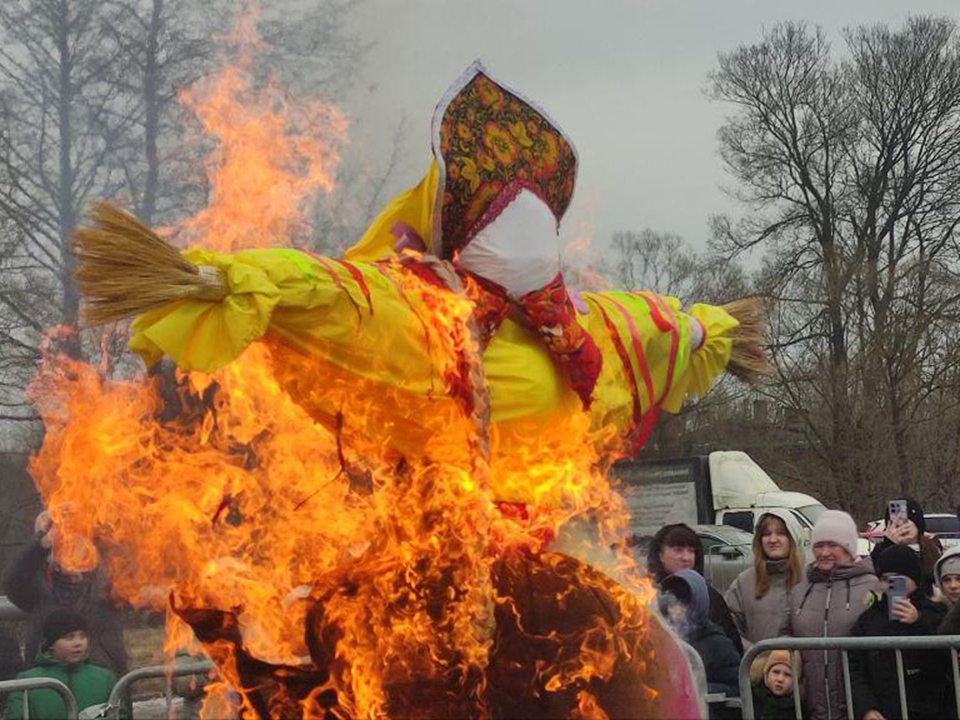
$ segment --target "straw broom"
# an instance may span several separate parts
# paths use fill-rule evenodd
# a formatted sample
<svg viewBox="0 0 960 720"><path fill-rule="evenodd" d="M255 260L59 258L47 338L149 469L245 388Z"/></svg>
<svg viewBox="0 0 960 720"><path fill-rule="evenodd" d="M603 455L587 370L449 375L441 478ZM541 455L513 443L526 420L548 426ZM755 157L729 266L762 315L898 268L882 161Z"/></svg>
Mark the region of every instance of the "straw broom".
<svg viewBox="0 0 960 720"><path fill-rule="evenodd" d="M75 278L77 285L87 302L84 318L87 324L99 325L123 320L176 301L186 299L222 300L229 294L226 282L217 268L195 265L183 258L180 252L130 214L109 203L102 203L95 206L90 215L90 224L79 229L74 236L73 249L78 262Z"/></svg>
<svg viewBox="0 0 960 720"><path fill-rule="evenodd" d="M748 297L723 305L722 309L735 318L740 324L728 333L733 342L731 357L726 369L731 374L749 384L756 384L764 377L773 373L773 369L764 350L766 321L766 309L762 297Z"/></svg>

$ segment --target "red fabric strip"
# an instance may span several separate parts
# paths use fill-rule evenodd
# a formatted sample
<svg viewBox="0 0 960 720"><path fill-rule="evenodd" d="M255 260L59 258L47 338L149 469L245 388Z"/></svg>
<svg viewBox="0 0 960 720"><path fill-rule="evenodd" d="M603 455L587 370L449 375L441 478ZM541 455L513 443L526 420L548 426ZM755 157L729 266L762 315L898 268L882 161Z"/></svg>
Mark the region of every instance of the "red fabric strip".
<svg viewBox="0 0 960 720"><path fill-rule="evenodd" d="M659 407L654 406L644 415L639 426L635 431L631 442L630 457L635 456L640 449L645 443L651 432L659 415Z"/></svg>
<svg viewBox="0 0 960 720"><path fill-rule="evenodd" d="M624 367L624 370L628 377L632 394L633 404L633 424L636 428L642 420L642 411L640 401L639 390L631 362L628 354L620 338L616 327L612 322L603 307L598 302L597 306L603 318L616 350Z"/></svg>
<svg viewBox="0 0 960 720"><path fill-rule="evenodd" d="M647 304L650 310L651 317L661 332L669 332L675 328L664 318L656 301L647 293L643 291L631 293L642 298Z"/></svg>
<svg viewBox="0 0 960 720"><path fill-rule="evenodd" d="M640 336L632 317L629 312L623 305L609 297L597 296L597 300L601 298L609 302L619 310L626 322L631 335L634 350L643 380L647 390L649 402L649 406L651 409L655 406L656 400L654 393L652 377L646 360Z"/></svg>
<svg viewBox="0 0 960 720"><path fill-rule="evenodd" d="M679 332L676 325L676 319L672 310L659 296L656 296L656 300L664 312L668 315L670 322L670 331L672 332L670 357L667 375L661 400L665 399L671 388L675 372L675 367L679 344Z"/></svg>
<svg viewBox="0 0 960 720"><path fill-rule="evenodd" d="M356 267L344 260L335 257L335 261L347 269L362 291L367 301L370 314L374 314L371 295L369 289L364 281L361 273Z"/></svg>
<svg viewBox="0 0 960 720"><path fill-rule="evenodd" d="M362 323L362 314L359 306L347 289L339 277L335 270L324 257L311 253L311 256L319 262L329 274L338 289L346 295L355 309L358 315L358 320Z"/></svg>

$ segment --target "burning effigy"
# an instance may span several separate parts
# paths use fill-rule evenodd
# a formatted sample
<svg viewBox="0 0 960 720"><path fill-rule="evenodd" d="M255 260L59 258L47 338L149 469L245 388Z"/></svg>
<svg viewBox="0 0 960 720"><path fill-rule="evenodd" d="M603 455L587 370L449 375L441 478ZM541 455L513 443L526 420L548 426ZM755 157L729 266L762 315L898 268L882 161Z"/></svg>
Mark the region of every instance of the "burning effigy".
<svg viewBox="0 0 960 720"><path fill-rule="evenodd" d="M423 181L391 202L343 258L313 255L272 236L251 250L216 242L225 225L212 224L207 244L180 251L120 208L100 204L76 237L77 280L93 325L133 319L129 346L151 367L166 357L179 368L174 381L107 381L73 360L50 359L33 389L48 432L31 470L62 535L61 562L78 569L106 561L117 597L137 606L167 610L172 645L194 637L216 663L225 684L239 692L242 715L253 717L619 717L674 717L685 714L681 653L645 605L654 593L626 556L609 551L622 538L626 511L605 473L612 461L637 452L661 410L675 412L690 395L702 395L724 369L748 380L764 371L759 308L754 301L689 307L652 292L570 292L560 267L558 228L573 196L578 160L573 144L547 114L474 63L442 98L433 119L433 161ZM577 523L591 528L580 541L594 551L572 552L556 540ZM604 553L610 558L602 567L583 558ZM207 715L218 712L214 690Z"/></svg>

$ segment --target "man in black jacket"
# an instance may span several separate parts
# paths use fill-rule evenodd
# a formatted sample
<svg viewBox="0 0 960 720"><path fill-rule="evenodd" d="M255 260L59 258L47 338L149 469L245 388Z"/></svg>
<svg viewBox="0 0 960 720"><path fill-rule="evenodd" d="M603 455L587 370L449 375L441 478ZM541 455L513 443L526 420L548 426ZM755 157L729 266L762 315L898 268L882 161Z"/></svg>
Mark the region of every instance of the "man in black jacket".
<svg viewBox="0 0 960 720"><path fill-rule="evenodd" d="M25 657L31 663L41 646L43 621L51 611L60 608L69 608L79 613L89 628L89 658L92 663L109 668L119 677L126 673L128 660L122 632L121 613L111 601L105 567L99 566L89 573L75 574L64 572L50 557L56 529L45 511L36 520L34 538L27 543L8 570L4 582L4 590L10 601L23 611L29 614Z"/></svg>
<svg viewBox="0 0 960 720"><path fill-rule="evenodd" d="M876 557L876 570L883 582L884 594L860 615L851 632L854 637L899 637L935 635L944 615L944 607L932 601L922 587L923 575L919 556L906 545L892 545ZM850 673L855 712L854 717L860 720L890 720L901 717L899 689L895 656L893 650L871 650L850 653ZM947 651L918 650L902 652L907 706L910 719L942 718L945 683L949 661ZM895 575L906 576L907 598L895 598L890 608L889 581Z"/></svg>
<svg viewBox="0 0 960 720"><path fill-rule="evenodd" d="M685 523L664 525L655 535L648 548L648 561L647 570L658 586L668 576L681 570L688 569L694 570L702 576L704 567L703 551L697 533ZM726 603L721 593L707 583L709 598L709 620L718 626L733 643L738 653L742 655L743 649L742 640Z"/></svg>

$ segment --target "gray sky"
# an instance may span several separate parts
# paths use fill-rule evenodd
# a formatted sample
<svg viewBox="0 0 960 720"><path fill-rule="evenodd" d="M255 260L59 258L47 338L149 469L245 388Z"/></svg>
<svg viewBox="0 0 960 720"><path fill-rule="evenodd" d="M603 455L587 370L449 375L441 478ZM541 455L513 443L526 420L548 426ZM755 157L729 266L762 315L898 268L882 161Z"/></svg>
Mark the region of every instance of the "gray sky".
<svg viewBox="0 0 960 720"><path fill-rule="evenodd" d="M492 73L541 105L571 136L579 151L581 164L575 200L564 224L565 237L592 235L595 249L601 249L615 230L649 228L677 232L698 247L706 241L708 216L737 209L720 189L726 181L714 138L727 108L706 99L707 73L715 66L717 53L760 39L763 28L788 18L822 25L841 50L840 30L850 25L881 22L899 24L908 13L946 15L960 19L959 0L611 0L367 0L354 15L351 29L375 44L363 70L364 83L350 96L345 110L357 120L351 142L382 153L392 123L403 114L409 122L404 144L405 162L390 190L397 191L416 182L430 161L429 126L434 106L446 88L474 58L480 57Z"/></svg>

